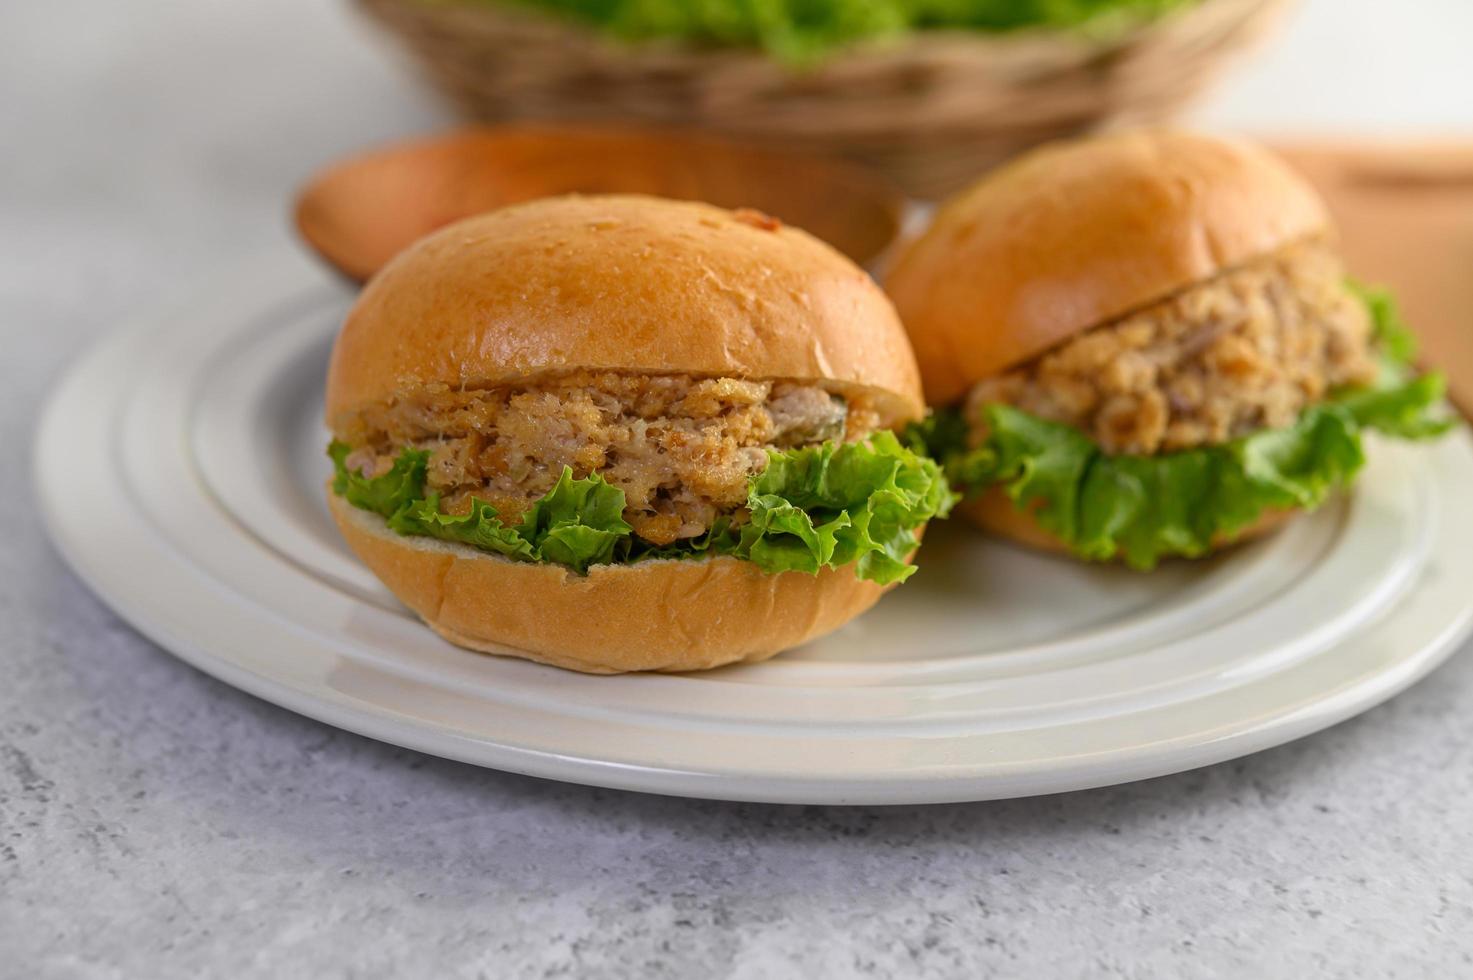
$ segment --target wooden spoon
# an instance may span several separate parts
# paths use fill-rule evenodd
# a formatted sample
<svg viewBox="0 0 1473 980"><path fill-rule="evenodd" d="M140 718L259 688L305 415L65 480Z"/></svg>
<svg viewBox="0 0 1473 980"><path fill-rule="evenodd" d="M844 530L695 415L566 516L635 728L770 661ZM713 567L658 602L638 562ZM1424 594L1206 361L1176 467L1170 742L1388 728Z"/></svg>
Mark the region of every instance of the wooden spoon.
<svg viewBox="0 0 1473 980"><path fill-rule="evenodd" d="M464 129L445 136L401 144L340 162L319 173L302 190L296 204L296 223L303 238L331 264L352 279L363 282L412 241L455 220L512 203L563 193L639 193L708 202L725 207L751 207L812 232L864 266L877 259L897 235L905 202L902 194L885 180L854 165L669 131L536 125Z"/></svg>

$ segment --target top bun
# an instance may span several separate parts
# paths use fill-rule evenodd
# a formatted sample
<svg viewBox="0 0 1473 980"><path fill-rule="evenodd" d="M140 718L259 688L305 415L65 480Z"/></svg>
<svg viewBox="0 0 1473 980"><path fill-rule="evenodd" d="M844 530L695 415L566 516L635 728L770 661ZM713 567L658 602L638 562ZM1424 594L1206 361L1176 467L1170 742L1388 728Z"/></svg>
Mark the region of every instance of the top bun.
<svg viewBox="0 0 1473 980"><path fill-rule="evenodd" d="M866 393L887 426L918 417L924 410L916 362L892 304L866 273L825 243L760 214L639 196L573 196L543 199L473 217L440 230L400 253L370 282L351 312L334 349L328 376L326 412L330 426L367 404L384 400L405 387L436 382L458 387L521 383L578 369L683 374L813 382L840 393Z"/></svg>
<svg viewBox="0 0 1473 980"><path fill-rule="evenodd" d="M1262 148L1235 140L1171 130L1149 130L1050 145L1033 151L989 175L943 205L930 228L903 253L887 283L916 349L928 402L945 405L962 397L972 384L1036 356L1071 337L1292 242L1329 231L1329 218L1321 200L1303 179Z"/></svg>

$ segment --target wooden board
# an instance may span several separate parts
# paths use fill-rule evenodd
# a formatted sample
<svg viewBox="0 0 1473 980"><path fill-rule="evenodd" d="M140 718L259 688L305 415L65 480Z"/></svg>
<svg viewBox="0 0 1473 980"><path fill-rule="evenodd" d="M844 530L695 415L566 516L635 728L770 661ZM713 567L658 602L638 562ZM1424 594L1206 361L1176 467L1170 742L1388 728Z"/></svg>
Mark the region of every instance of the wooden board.
<svg viewBox="0 0 1473 980"><path fill-rule="evenodd" d="M1364 281L1386 285L1395 291L1404 315L1422 341L1422 362L1443 370L1449 377L1452 396L1465 416L1473 420L1473 141L1435 143L1325 143L1279 144L1275 147L1318 186L1329 202L1340 229L1343 250L1352 273Z"/></svg>

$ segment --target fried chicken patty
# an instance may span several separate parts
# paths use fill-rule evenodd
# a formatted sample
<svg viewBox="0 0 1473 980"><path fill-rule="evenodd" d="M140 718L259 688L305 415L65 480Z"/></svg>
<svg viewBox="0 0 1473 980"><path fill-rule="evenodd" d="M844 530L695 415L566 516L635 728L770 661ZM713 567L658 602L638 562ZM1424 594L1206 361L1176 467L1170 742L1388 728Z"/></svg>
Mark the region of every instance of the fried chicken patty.
<svg viewBox="0 0 1473 980"><path fill-rule="evenodd" d="M1259 429L1285 427L1335 386L1369 383L1376 375L1368 310L1346 286L1343 265L1325 240L1307 240L1186 289L1158 303L1080 335L1020 367L973 386L964 409L975 437L980 438L984 406L1002 402L1081 430L1112 454L1150 454L1220 443Z"/></svg>
<svg viewBox="0 0 1473 980"><path fill-rule="evenodd" d="M580 478L596 473L626 493L625 519L640 537L658 546L702 534L721 515L738 515L746 502L748 478L766 468L768 450L863 438L877 427L879 417L861 400L846 400L818 386L727 378L702 379L684 375L634 375L609 372L578 372L525 385L460 390L441 385L420 385L342 421L336 436L354 448L346 465L373 477L388 471L404 447L430 450L426 488L441 494L447 512L466 513L473 497L488 501L507 521L517 521L529 505L551 489L566 465Z"/></svg>

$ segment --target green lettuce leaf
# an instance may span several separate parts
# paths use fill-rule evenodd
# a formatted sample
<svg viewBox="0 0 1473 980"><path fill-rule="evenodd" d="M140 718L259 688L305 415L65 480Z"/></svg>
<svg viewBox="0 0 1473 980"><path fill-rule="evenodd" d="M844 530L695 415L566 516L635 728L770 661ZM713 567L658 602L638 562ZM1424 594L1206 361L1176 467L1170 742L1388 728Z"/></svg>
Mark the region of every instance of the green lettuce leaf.
<svg viewBox="0 0 1473 980"><path fill-rule="evenodd" d="M810 62L847 44L899 35L912 30L945 29L1004 31L1030 27L1072 28L1087 24L1093 31L1105 32L1186 6L1197 0L698 0L516 0L521 4L587 22L627 40L673 39L718 45L759 48L783 61L798 64ZM484 3L504 3L508 0L478 0Z"/></svg>
<svg viewBox="0 0 1473 980"><path fill-rule="evenodd" d="M632 533L632 529L622 518L625 502L625 494L596 475L574 481L570 467L565 467L558 482L551 491L534 503L516 529L525 539L537 542L536 560L553 562L566 565L583 574L590 564L606 564L612 560L617 546Z"/></svg>
<svg viewBox="0 0 1473 980"><path fill-rule="evenodd" d="M516 526L503 523L492 505L477 499L467 515L442 514L438 496L424 491L428 451L404 449L388 473L372 479L347 468L348 446L335 441L328 450L337 470L333 489L353 505L382 515L394 532L459 542L515 560L555 562L583 574L590 565L656 559L689 559L725 554L753 562L767 572L800 571L815 575L821 568L854 565L857 576L885 584L907 578L914 570L905 561L918 545L917 529L933 517L944 515L955 499L938 464L905 448L891 432L880 432L861 442L769 452L769 466L749 483L746 524L722 518L703 536L660 548L641 542L623 519L625 494L596 475L577 480L566 467L554 489L534 503Z"/></svg>
<svg viewBox="0 0 1473 980"><path fill-rule="evenodd" d="M1349 278L1345 285L1366 305L1371 317L1373 342L1382 354L1383 360L1395 366L1408 366L1417 354L1417 342L1414 334L1402 318L1390 291L1382 287L1366 284Z"/></svg>
<svg viewBox="0 0 1473 980"><path fill-rule="evenodd" d="M1412 365L1418 350L1417 339L1401 316L1391 293L1383 288L1347 279L1347 287L1365 303L1372 320L1372 340L1380 355L1381 371L1376 381L1368 386L1341 389L1333 394L1332 400L1346 408L1363 428L1373 428L1388 435L1409 439L1423 439L1439 435L1453 426L1454 422L1448 415L1428 411L1430 406L1441 406L1446 393L1446 377L1437 371L1417 375Z"/></svg>
<svg viewBox="0 0 1473 980"><path fill-rule="evenodd" d="M831 443L783 452L769 452L769 466L751 482L748 500L749 522L738 530L728 553L751 560L768 572L794 570L815 573L823 566L838 567L854 563L859 577L885 583L904 580L915 570L904 561L919 544L915 531L933 517L946 515L955 499L938 464L905 448L892 432L881 432L860 443Z"/></svg>
<svg viewBox="0 0 1473 980"><path fill-rule="evenodd" d="M496 509L481 499L472 501L471 512L465 515L451 515L440 512L440 495L432 493L406 510L387 515L388 527L400 534L429 536L468 545L515 559L533 561L538 560L539 548L516 527L509 527L500 521Z"/></svg>
<svg viewBox="0 0 1473 980"><path fill-rule="evenodd" d="M1221 445L1152 456L1107 454L1079 430L1000 404L984 408L988 436L980 447L968 447L968 426L957 409L940 410L906 434L913 447L940 460L954 485L973 495L995 485L1083 558L1105 560L1119 556L1134 568L1150 569L1164 556L1202 556L1214 541L1242 530L1271 509L1319 507L1333 491L1350 483L1365 462L1361 434L1368 429L1407 440L1439 436L1454 424L1444 410L1445 380L1440 374L1413 375L1408 363L1416 348L1387 293L1353 284L1372 312L1375 339L1385 364L1375 384L1335 392L1327 402L1309 408L1289 427L1257 432Z"/></svg>
<svg viewBox="0 0 1473 980"><path fill-rule="evenodd" d="M1446 392L1446 377L1437 371L1399 379L1383 374L1382 380L1375 385L1338 392L1333 402L1347 411L1360 427L1373 429L1394 437L1415 440L1431 438L1446 432L1456 424L1454 419L1441 410Z"/></svg>
<svg viewBox="0 0 1473 980"><path fill-rule="evenodd" d="M428 456L428 452L404 452L395 462L389 472L377 478L369 479L347 468L346 459L352 448L343 442L334 441L327 450L335 465L333 489L355 507L375 512L387 517L413 504L421 496Z"/></svg>
<svg viewBox="0 0 1473 980"><path fill-rule="evenodd" d="M461 543L516 560L557 562L584 573L589 565L608 562L621 541L632 532L622 518L625 494L596 475L577 481L566 466L553 489L533 504L519 525L510 526L501 521L495 508L482 500L473 500L470 512L460 516L440 512L440 495L423 491L429 451L404 449L387 474L369 479L345 465L352 448L335 440L327 450L335 465L334 490L354 506L379 514L395 533L430 537Z"/></svg>

